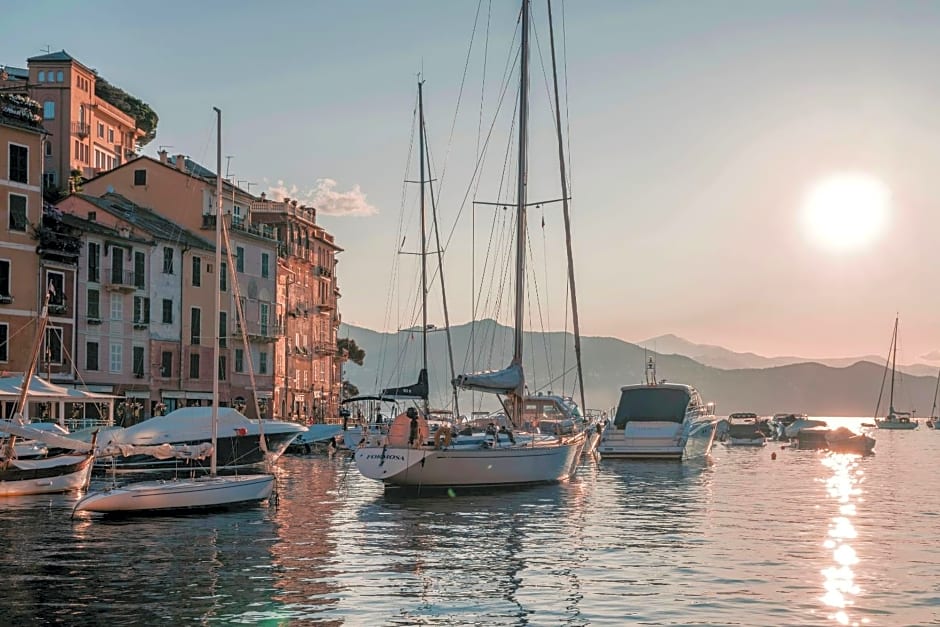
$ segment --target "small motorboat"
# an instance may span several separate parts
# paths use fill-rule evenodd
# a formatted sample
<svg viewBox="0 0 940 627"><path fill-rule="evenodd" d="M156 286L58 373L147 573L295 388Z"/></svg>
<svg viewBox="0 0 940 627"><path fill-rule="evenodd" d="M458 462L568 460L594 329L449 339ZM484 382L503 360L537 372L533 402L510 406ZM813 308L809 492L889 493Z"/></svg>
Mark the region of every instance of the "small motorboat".
<svg viewBox="0 0 940 627"><path fill-rule="evenodd" d="M761 419L754 413L744 412L730 414L727 420L720 421L717 438L727 446L734 447L761 447L765 446L767 439L773 435L774 431L767 419Z"/></svg>
<svg viewBox="0 0 940 627"><path fill-rule="evenodd" d="M838 453L865 455L872 453L875 445L875 439L863 434L857 434L845 427L831 429L821 426L802 428L796 435L796 448L803 450L827 450Z"/></svg>

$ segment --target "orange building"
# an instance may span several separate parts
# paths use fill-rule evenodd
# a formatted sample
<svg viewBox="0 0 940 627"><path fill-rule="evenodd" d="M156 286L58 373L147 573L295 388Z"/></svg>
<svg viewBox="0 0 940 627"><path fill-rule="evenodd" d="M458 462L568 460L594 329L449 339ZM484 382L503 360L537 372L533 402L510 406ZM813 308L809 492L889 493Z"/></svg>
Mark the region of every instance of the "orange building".
<svg viewBox="0 0 940 627"><path fill-rule="evenodd" d="M146 133L138 128L135 119L96 94L97 74L63 50L29 58L26 73L11 67L0 73L0 87L20 86L28 90L29 95L41 104L42 123L49 135L42 147L44 167L44 188L69 192L69 177L76 170L81 177L89 178L118 166L136 156L137 143Z"/></svg>

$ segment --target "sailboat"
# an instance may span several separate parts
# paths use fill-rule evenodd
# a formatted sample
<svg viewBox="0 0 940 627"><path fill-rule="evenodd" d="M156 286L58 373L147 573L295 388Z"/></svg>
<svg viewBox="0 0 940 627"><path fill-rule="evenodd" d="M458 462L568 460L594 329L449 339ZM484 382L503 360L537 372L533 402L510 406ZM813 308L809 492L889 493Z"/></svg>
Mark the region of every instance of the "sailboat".
<svg viewBox="0 0 940 627"><path fill-rule="evenodd" d="M114 514L139 514L181 510L216 509L263 501L272 495L276 478L270 474L253 474L222 476L217 475L217 450L219 417L219 367L213 367L211 455L210 475L180 480L138 482L89 493L76 504L74 511L87 511ZM221 109L215 108L217 116L216 233L215 268L221 268L223 215L221 161ZM216 314L212 364L218 364L220 330L220 316ZM221 292L217 280L215 284L216 311L221 311Z"/></svg>
<svg viewBox="0 0 940 627"><path fill-rule="evenodd" d="M84 488L89 481L93 465L95 444L67 438L51 432L30 427L24 418L27 413L29 393L48 318L48 307L54 288L49 285L38 321L33 350L21 383L16 412L11 421L0 421L0 432L8 434L0 452L0 496L19 496L65 492ZM22 449L15 444L18 436L67 451L61 454L24 460L21 455Z"/></svg>
<svg viewBox="0 0 940 627"><path fill-rule="evenodd" d="M885 418L875 418L875 423L878 429L910 430L916 429L918 425L918 421L912 418L910 412L900 412L895 410L894 405L894 393L896 377L896 359L898 332L898 319L896 316L889 355L889 359L886 363L886 373L890 365L889 410Z"/></svg>
<svg viewBox="0 0 940 627"><path fill-rule="evenodd" d="M573 473L587 434L584 430L568 434L514 434L513 430L493 428L481 437L458 435L455 439L448 433L431 441L427 416L411 409L393 420L385 437L367 442L356 450L355 459L358 468L363 475L392 486L419 488L500 487L564 481ZM537 397L527 395L523 363L523 327L525 296L527 147L528 136L529 1L523 0L521 14L521 33L518 156L518 182L516 204L515 254L515 296L513 357L509 366L499 371L463 374L456 377L454 385L463 389L505 396L503 404L513 428L537 421L543 410L552 409L565 416L580 416L573 404L560 401L551 396ZM422 118L419 145L421 153L423 186L423 122ZM423 119L423 111L419 88L419 110Z"/></svg>

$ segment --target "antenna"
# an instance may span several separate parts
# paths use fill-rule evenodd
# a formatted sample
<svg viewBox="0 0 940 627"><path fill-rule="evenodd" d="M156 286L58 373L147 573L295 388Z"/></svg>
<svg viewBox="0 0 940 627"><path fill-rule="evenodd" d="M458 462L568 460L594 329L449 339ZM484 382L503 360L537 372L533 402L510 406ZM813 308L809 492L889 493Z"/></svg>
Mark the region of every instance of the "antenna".
<svg viewBox="0 0 940 627"><path fill-rule="evenodd" d="M243 182L246 186L245 189L250 195L250 188L252 185L256 185L256 183L255 182L251 182L245 179L240 179L236 181L236 185L240 187Z"/></svg>
<svg viewBox="0 0 940 627"><path fill-rule="evenodd" d="M44 52L44 53L48 54L51 52L51 48L50 45L47 44L44 48L40 48L40 51Z"/></svg>
<svg viewBox="0 0 940 627"><path fill-rule="evenodd" d="M171 145L159 145L158 148L159 151L161 151L165 150L169 148L173 148L173 146Z"/></svg>
<svg viewBox="0 0 940 627"><path fill-rule="evenodd" d="M225 177L226 179L230 179L230 165L231 159L235 156L233 155L227 155L226 158L226 172Z"/></svg>

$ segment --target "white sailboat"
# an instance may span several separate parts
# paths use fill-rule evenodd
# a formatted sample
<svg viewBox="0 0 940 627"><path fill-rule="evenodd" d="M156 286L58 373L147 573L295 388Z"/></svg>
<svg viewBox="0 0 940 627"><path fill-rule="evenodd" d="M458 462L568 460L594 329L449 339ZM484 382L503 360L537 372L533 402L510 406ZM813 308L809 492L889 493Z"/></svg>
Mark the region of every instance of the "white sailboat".
<svg viewBox="0 0 940 627"><path fill-rule="evenodd" d="M394 419L385 437L369 441L356 450L355 459L358 468L364 476L395 486L430 488L467 487L499 487L565 481L573 473L586 438L584 430L570 435L519 434L494 428L483 437L446 436L431 440L427 417L420 415L413 410ZM521 32L518 161L518 182L516 202L514 348L510 365L500 371L459 375L454 382L463 389L506 396L504 404L513 427L521 427L526 421L528 399L523 364L523 330L525 287L527 184L529 32L529 1L523 0L521 14ZM422 187L423 183L424 146L423 122L418 139L422 162ZM421 93L419 88L419 109L423 118Z"/></svg>
<svg viewBox="0 0 940 627"><path fill-rule="evenodd" d="M875 423L878 429L907 430L917 429L918 421L912 418L910 412L900 412L895 410L894 405L894 396L896 373L896 359L898 332L898 318L896 317L889 354L889 360L886 364L886 371L890 364L889 410L887 416L883 418L875 418Z"/></svg>
<svg viewBox="0 0 940 627"><path fill-rule="evenodd" d="M211 463L209 476L178 480L138 482L89 493L76 504L75 511L87 511L112 514L157 513L166 511L223 508L266 500L272 495L276 478L270 474L254 474L223 476L217 475L217 448L219 413L219 367L213 367ZM217 118L216 229L215 268L221 268L222 235L223 219L221 160L221 111L216 107ZM213 365L218 363L220 329L220 316L215 314ZM215 281L216 311L221 311L221 294L218 281ZM259 435L263 449L263 433Z"/></svg>
<svg viewBox="0 0 940 627"><path fill-rule="evenodd" d="M940 429L940 418L937 414L937 409L938 393L940 393L940 372L938 372L937 379L937 383L935 387L935 393L930 417L925 422L928 428L935 429Z"/></svg>

